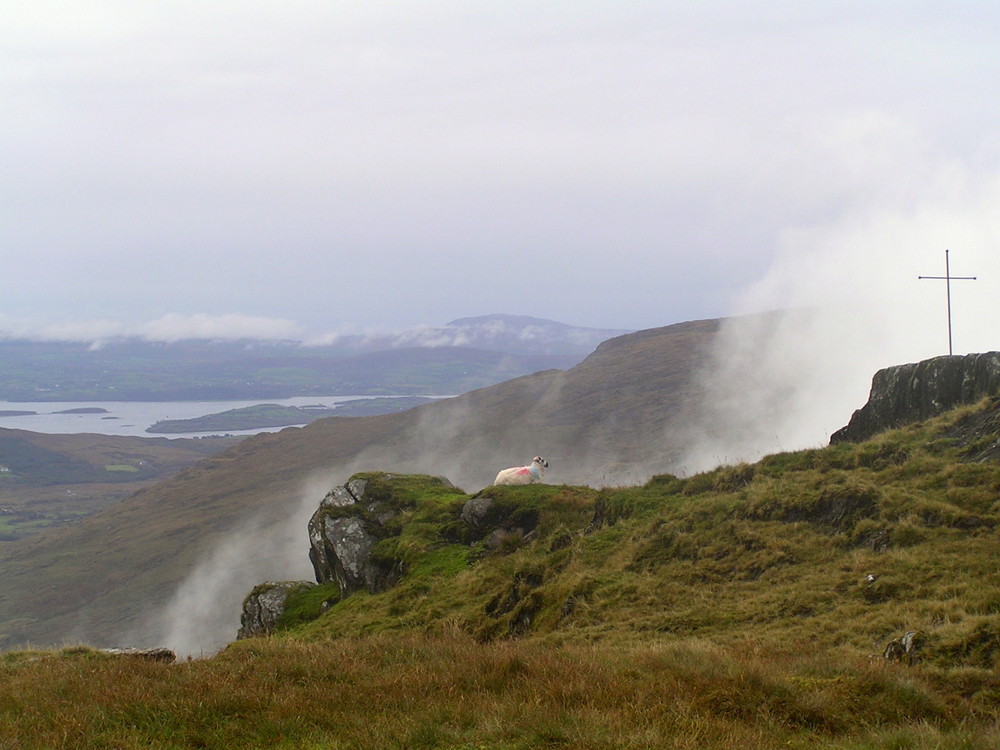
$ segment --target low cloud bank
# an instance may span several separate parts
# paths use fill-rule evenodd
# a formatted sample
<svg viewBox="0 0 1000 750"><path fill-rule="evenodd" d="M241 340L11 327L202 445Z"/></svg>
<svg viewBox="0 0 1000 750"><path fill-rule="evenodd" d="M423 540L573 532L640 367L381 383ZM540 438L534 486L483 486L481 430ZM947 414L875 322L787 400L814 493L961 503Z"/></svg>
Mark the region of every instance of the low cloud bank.
<svg viewBox="0 0 1000 750"><path fill-rule="evenodd" d="M0 338L41 341L81 342L98 346L105 341L123 338L139 338L147 341L170 343L188 339L232 340L250 339L269 340L297 340L303 333L295 322L283 319L233 314L218 315L198 314L185 315L170 313L157 319L139 324L129 324L104 319L87 321L49 322L0 315Z"/></svg>
<svg viewBox="0 0 1000 750"><path fill-rule="evenodd" d="M679 470L690 474L723 463L755 460L768 453L822 445L866 401L872 377L877 369L948 353L945 281L917 279L919 275L945 275L945 249L951 249L951 273L956 276L978 276L978 281L952 281L952 307L955 354L1000 349L1000 333L997 329L997 282L1000 277L1000 213L1000 176L979 174L948 164L927 178L920 195L890 204L877 202L828 225L786 230L770 269L737 300L737 312L785 309L787 313L734 317L726 322L715 345L710 364L701 375L706 391L698 420L690 428L689 445Z"/></svg>

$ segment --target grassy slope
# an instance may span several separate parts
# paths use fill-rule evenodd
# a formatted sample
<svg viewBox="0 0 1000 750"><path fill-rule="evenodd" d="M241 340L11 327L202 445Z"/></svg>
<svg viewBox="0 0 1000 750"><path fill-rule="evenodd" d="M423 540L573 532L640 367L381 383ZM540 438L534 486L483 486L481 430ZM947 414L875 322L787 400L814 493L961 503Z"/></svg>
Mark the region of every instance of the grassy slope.
<svg viewBox="0 0 1000 750"><path fill-rule="evenodd" d="M538 518L536 533L492 551L466 537L455 517L467 496L413 476L401 480L412 501L399 535L380 550L406 560L408 573L396 587L376 595L354 593L311 622L276 637L238 642L214 659L177 665L131 665L79 649L60 654L10 654L0 664L0 740L13 746L142 747L635 748L676 747L996 748L1000 698L1000 463L978 461L1000 438L1000 399L855 444L785 454L680 480L665 474L640 487L600 490L568 486L489 489L497 503ZM909 628L922 631L925 644L920 663L908 667L876 658L886 642Z"/></svg>
<svg viewBox="0 0 1000 750"><path fill-rule="evenodd" d="M973 444L948 435L966 420L1000 413L1000 402L959 410L927 424L888 433L870 442L771 456L752 466L726 467L685 480L660 475L643 487L599 490L562 486L487 489L483 493L542 508L537 537L509 553L466 568L464 562L482 552L477 545L431 543L410 546L413 573L387 593L351 595L303 633L319 637L452 626L484 640L521 632L558 640L583 638L589 641L694 636L730 641L746 638L780 644L783 650L842 649L857 656L880 653L888 640L908 630L925 631L927 657L942 664L992 669L1000 665L1000 463L968 460L984 439L995 444L1000 434L977 435ZM460 502L439 507L439 521L446 528ZM583 533L596 514L600 530Z"/></svg>
<svg viewBox="0 0 1000 750"><path fill-rule="evenodd" d="M375 417L320 420L306 427L248 438L238 445L139 493L113 508L69 526L0 547L0 647L25 643L58 644L80 630L100 645L119 645L111 639L140 620L150 609L164 602L198 561L232 529L258 511L281 517L295 507L310 478L323 477L328 486L346 480L352 471L370 469L443 474L465 488L488 485L499 467L520 464L538 452L553 460L548 476L555 482L583 482L591 466L604 466L600 481L615 482L631 476L633 461L642 460L658 445L666 452L661 461L669 465L669 449L661 438L664 426L687 398L684 385L718 326L718 321L701 321L645 331L605 342L582 363L567 371L546 371L400 413ZM234 592L229 608L237 613L242 592Z"/></svg>

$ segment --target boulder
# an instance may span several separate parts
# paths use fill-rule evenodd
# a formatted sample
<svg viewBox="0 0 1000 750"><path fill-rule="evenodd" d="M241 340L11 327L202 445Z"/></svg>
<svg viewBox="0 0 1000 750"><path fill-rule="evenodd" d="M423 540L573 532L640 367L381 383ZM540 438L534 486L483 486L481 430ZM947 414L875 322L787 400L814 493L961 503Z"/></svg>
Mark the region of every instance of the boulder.
<svg viewBox="0 0 1000 750"><path fill-rule="evenodd" d="M373 553L378 542L399 533L392 523L405 506L394 495L391 488L392 474L356 475L345 485L335 487L323 499L308 524L310 544L309 556L318 583L337 582L342 597L361 589L374 593L390 586L402 576L402 562L395 559L385 559Z"/></svg>
<svg viewBox="0 0 1000 750"><path fill-rule="evenodd" d="M467 501L464 505L460 515L460 520L471 530L479 530L485 525L489 511L493 504L493 498L486 496L478 496Z"/></svg>
<svg viewBox="0 0 1000 750"><path fill-rule="evenodd" d="M539 512L536 503L519 501L517 494L490 487L487 494L482 494L468 500L464 505L459 518L467 528L467 539L472 542L483 540L487 548L499 548L512 538L531 540L538 522Z"/></svg>
<svg viewBox="0 0 1000 750"><path fill-rule="evenodd" d="M244 601L241 617L241 625L237 635L238 639L267 635L273 632L279 620L284 613L287 599L292 591L317 585L308 581L292 581L274 582L270 581L257 585Z"/></svg>
<svg viewBox="0 0 1000 750"><path fill-rule="evenodd" d="M1000 351L960 356L943 356L919 362L882 369L875 374L868 402L853 414L849 424L832 435L830 443L863 441L882 431L929 418L961 404L973 403L986 396L996 394L1000 389Z"/></svg>

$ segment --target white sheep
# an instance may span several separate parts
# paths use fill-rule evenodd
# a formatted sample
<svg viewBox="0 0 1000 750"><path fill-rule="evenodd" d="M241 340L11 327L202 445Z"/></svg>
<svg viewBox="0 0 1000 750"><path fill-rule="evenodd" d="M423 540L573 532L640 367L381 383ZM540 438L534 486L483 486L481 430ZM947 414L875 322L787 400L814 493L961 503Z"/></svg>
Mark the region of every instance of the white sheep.
<svg viewBox="0 0 1000 750"><path fill-rule="evenodd" d="M526 466L514 467L501 470L497 475L494 481L493 485L525 485L541 482L544 469L548 467L549 463L539 456L535 456L530 465Z"/></svg>

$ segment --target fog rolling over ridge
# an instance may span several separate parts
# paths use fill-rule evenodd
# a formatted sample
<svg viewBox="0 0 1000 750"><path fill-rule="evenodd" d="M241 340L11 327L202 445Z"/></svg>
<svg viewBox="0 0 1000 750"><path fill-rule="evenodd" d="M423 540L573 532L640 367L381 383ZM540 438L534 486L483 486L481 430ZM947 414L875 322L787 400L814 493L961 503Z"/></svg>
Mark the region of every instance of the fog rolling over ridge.
<svg viewBox="0 0 1000 750"><path fill-rule="evenodd" d="M235 637L241 600L255 583L309 577L305 520L328 489L361 469L444 475L471 494L489 483L499 468L524 463L537 453L551 460L546 482L609 486L641 483L660 471L687 474L722 463L756 459L770 452L822 445L864 402L875 370L948 352L943 281L918 281L917 276L943 274L945 246L951 248L952 274L979 276L979 280L953 284L955 353L1000 348L996 327L1000 237L997 181L968 179L923 193L904 206L877 205L833 223L786 230L771 263L734 303L735 318L692 322L642 331L606 341L574 368L529 375L399 414L372 418L323 420L307 427L253 438L177 478L130 499L116 515L101 514L50 536L56 548L82 547L88 535L129 540L124 561L115 561L115 586L93 594L84 621L66 593L105 573L99 555L49 581L43 549L22 547L8 564L30 573L32 591L48 585L59 612L36 610L31 595L1 603L3 618L29 621L12 635L41 643L61 639L78 622L80 638L119 646L127 634L134 645L170 645L185 653L207 653ZM159 514L154 533L170 545L158 552L147 540L149 514ZM196 508L208 520L202 525L189 519ZM133 514L136 524L121 526Z"/></svg>
<svg viewBox="0 0 1000 750"><path fill-rule="evenodd" d="M690 474L725 463L754 461L770 453L822 445L865 402L873 373L884 367L948 353L944 281L919 281L917 276L944 274L944 248L950 246L953 275L977 275L978 281L954 282L952 297L956 354L1000 348L996 279L1000 277L1000 236L997 181L968 179L922 195L906 207L877 206L829 225L787 231L772 264L734 303L739 315L719 321L702 321L635 333L602 344L586 361L568 371L536 374L414 411L405 428L386 440L370 444L330 471L331 480L344 481L353 471L374 469L445 475L470 492L489 483L497 469L525 461L537 452L552 461L546 481L604 486L641 483L657 472ZM305 557L304 525L293 552L301 556L294 566L282 562L243 586L244 591L261 579L290 577ZM211 602L230 607L228 638L234 630L236 598ZM181 598L174 602L181 611L192 603Z"/></svg>
<svg viewBox="0 0 1000 750"><path fill-rule="evenodd" d="M360 470L443 475L470 493L490 484L499 468L523 464L539 452L552 462L545 481L555 483L608 485L642 483L651 472L670 470L680 449L664 440L672 413L679 413L688 394L691 368L702 359L719 322L697 321L628 335L606 342L574 369L541 372L386 417L321 420L303 428L250 439L221 460L244 486L230 488L221 483L228 480L207 464L190 481L201 489L180 481L155 502L160 506L184 502L195 493L214 494L220 511L233 519L229 531L190 537L200 549L191 565L177 571L174 585L130 620L129 627L112 629L111 640L144 645L165 644L185 654L209 653L235 637L242 599L254 585L265 580L311 579L306 522L326 492ZM259 482L248 480L245 472L256 472Z"/></svg>
<svg viewBox="0 0 1000 750"><path fill-rule="evenodd" d="M687 426L687 447L681 462L684 471L699 471L724 463L758 459L768 453L822 445L866 401L873 373L884 367L948 354L946 289L944 280L918 280L918 276L945 276L945 249L950 249L951 275L977 277L976 281L952 281L951 288L955 355L1000 349L1000 210L1000 176L975 174L948 163L935 168L926 165L922 181L889 198L874 196L872 204L826 225L788 229L782 236L772 265L734 301L734 317L726 319L702 369L696 376L704 390L699 416ZM742 312L781 309L785 314L738 315Z"/></svg>
<svg viewBox="0 0 1000 750"><path fill-rule="evenodd" d="M323 496L333 484L332 478L321 479L317 477L303 483L298 503L293 503L277 516L273 508L260 511L211 547L197 562L164 605L156 608L134 626L116 636L116 640L123 643L166 644L178 654L197 656L209 656L234 638L239 624L239 606L235 595L245 596L256 585L277 576L279 580L313 580L313 573L308 557L307 523Z"/></svg>

